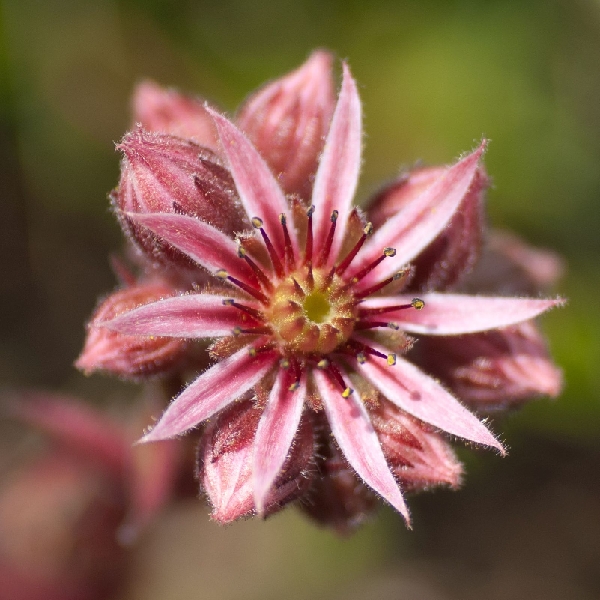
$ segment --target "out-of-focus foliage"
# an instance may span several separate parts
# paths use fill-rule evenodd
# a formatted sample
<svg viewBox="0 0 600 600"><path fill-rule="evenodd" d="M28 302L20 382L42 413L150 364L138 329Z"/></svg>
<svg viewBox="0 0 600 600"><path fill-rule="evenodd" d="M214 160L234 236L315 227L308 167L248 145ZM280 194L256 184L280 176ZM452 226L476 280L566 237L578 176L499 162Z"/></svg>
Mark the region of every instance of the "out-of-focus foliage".
<svg viewBox="0 0 600 600"><path fill-rule="evenodd" d="M121 246L119 227L108 209L106 195L118 181L118 158L113 145L129 127L129 97L134 84L145 76L200 95L229 110L265 80L297 66L314 47L327 47L348 60L359 83L365 111L365 159L361 192L364 197L378 185L418 159L427 164L450 162L484 136L492 139L485 162L494 184L487 203L492 224L514 230L533 243L560 251L567 259L568 273L559 290L570 304L543 319L556 360L565 370L566 390L557 402L538 401L494 426L515 450L499 468L497 457L479 454L468 476L471 495L487 483L486 470L510 481L512 461L520 465L511 476L523 478L520 489L527 489L535 466L518 463L532 452L534 434L544 439L551 449L534 455L547 467L563 447L574 462L592 464L600 446L600 315L598 308L600 243L600 2L593 0L404 0L265 0L261 3L239 0L48 0L4 0L0 5L0 169L2 188L0 227L0 375L3 385L39 385L77 392L98 401L132 394L131 389L100 377L85 379L70 367L82 344L84 323L100 295L115 285L106 257ZM416 535L381 523L347 545L322 540L293 517L273 521L266 531L284 530L282 542L254 532L260 524L197 532L212 541L252 535L290 559L270 562L274 575L256 565L255 577L301 583L292 566L308 570L315 592L332 598L334 583L325 584L328 565L338 579L364 573L398 538L415 540L418 548L427 548L418 530L434 512L469 524L468 515L459 511L461 491L448 502L444 493L417 505ZM261 597L281 597L286 588L274 586ZM224 560L223 577L236 566ZM445 529L443 517L436 517L436 526ZM570 514L585 509L570 505Z"/></svg>

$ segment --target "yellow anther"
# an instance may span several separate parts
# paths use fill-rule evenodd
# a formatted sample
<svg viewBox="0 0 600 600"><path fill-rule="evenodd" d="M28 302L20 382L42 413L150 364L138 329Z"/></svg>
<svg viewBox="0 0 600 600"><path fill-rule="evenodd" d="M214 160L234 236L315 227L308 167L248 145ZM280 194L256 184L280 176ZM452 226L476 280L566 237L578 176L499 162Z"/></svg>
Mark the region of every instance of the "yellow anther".
<svg viewBox="0 0 600 600"><path fill-rule="evenodd" d="M288 369L290 365L290 363L288 359L282 358L279 363L280 367L284 369Z"/></svg>
<svg viewBox="0 0 600 600"><path fill-rule="evenodd" d="M388 354L387 357L387 364L390 366L394 366L396 363L396 354Z"/></svg>
<svg viewBox="0 0 600 600"><path fill-rule="evenodd" d="M363 231L365 235L370 235L373 231L373 226L371 222L368 222L364 228Z"/></svg>
<svg viewBox="0 0 600 600"><path fill-rule="evenodd" d="M232 299L223 299L222 302L223 305L226 306L231 306L234 304L234 300Z"/></svg>
<svg viewBox="0 0 600 600"><path fill-rule="evenodd" d="M333 210L330 218L331 222L335 222L337 220L339 213L339 211L337 210Z"/></svg>
<svg viewBox="0 0 600 600"><path fill-rule="evenodd" d="M323 369L327 368L329 365L329 361L326 359L321 359L317 364L318 368Z"/></svg>
<svg viewBox="0 0 600 600"><path fill-rule="evenodd" d="M286 216L284 213L281 213L279 216L280 223L283 225L285 225L287 221Z"/></svg>
<svg viewBox="0 0 600 600"><path fill-rule="evenodd" d="M400 329L399 325L395 323L391 322L390 321L387 325L387 327L392 328L390 329L396 330L396 331Z"/></svg>
<svg viewBox="0 0 600 600"><path fill-rule="evenodd" d="M367 359L366 355L362 352L359 352L356 357L359 364L363 364L366 363Z"/></svg>
<svg viewBox="0 0 600 600"><path fill-rule="evenodd" d="M414 298L411 303L412 307L418 310L424 309L425 303L422 299L418 298Z"/></svg>
<svg viewBox="0 0 600 600"><path fill-rule="evenodd" d="M384 256L389 257L393 257L396 255L396 251L395 249L390 247L387 247L383 249L383 252Z"/></svg>
<svg viewBox="0 0 600 600"><path fill-rule="evenodd" d="M315 206L313 205L311 205L309 209L307 211L307 216L311 216L314 212L315 210Z"/></svg>
<svg viewBox="0 0 600 600"><path fill-rule="evenodd" d="M300 386L300 382L299 381L295 381L289 386L288 390L292 392L297 390Z"/></svg>
<svg viewBox="0 0 600 600"><path fill-rule="evenodd" d="M246 251L244 247L240 244L241 245L238 245L237 253L239 258L244 258L246 255Z"/></svg>
<svg viewBox="0 0 600 600"><path fill-rule="evenodd" d="M237 326L233 328L232 332L234 336L237 336L241 334L242 332L241 328L238 326Z"/></svg>
<svg viewBox="0 0 600 600"><path fill-rule="evenodd" d="M259 229L263 227L263 220L257 217L253 217L251 220L251 222L254 228Z"/></svg>
<svg viewBox="0 0 600 600"><path fill-rule="evenodd" d="M406 270L401 270L394 274L392 278L394 279L392 280L397 280L401 278L406 274Z"/></svg>
<svg viewBox="0 0 600 600"><path fill-rule="evenodd" d="M218 278L222 279L226 279L228 278L228 274L226 270L222 269L219 269L215 274Z"/></svg>
<svg viewBox="0 0 600 600"><path fill-rule="evenodd" d="M342 393L342 397L347 399L354 391L354 390L348 387L346 387L344 391Z"/></svg>
<svg viewBox="0 0 600 600"><path fill-rule="evenodd" d="M256 348L250 347L252 348L249 348L248 352L251 357L255 357L257 354Z"/></svg>

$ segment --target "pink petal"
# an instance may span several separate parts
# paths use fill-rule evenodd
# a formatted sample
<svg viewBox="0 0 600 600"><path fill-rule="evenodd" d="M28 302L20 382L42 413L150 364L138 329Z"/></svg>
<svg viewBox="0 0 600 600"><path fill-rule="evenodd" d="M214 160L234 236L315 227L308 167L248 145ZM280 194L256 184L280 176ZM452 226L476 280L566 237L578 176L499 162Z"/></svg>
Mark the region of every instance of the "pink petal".
<svg viewBox="0 0 600 600"><path fill-rule="evenodd" d="M323 247L331 224L330 218L333 210L339 211L330 257L330 263L334 263L344 238L347 222L356 188L360 169L362 134L362 126L361 105L355 82L350 73L348 66L344 62L342 86L315 180L312 201L316 208L314 215L316 248Z"/></svg>
<svg viewBox="0 0 600 600"><path fill-rule="evenodd" d="M314 375L325 409L332 432L345 457L365 483L391 503L404 517L408 526L410 526L409 513L401 492L387 464L378 439L363 403L355 392L345 399L323 371L315 371Z"/></svg>
<svg viewBox="0 0 600 600"><path fill-rule="evenodd" d="M507 298L501 297L484 297L456 294L440 294L432 293L420 296L426 304L422 310L410 309L399 310L385 314L386 319L400 324L402 329L409 332L431 335L454 335L478 332L510 326L533 318L552 307L564 305L564 299ZM361 304L361 308L370 308L409 303L413 296L397 296L370 299Z"/></svg>
<svg viewBox="0 0 600 600"><path fill-rule="evenodd" d="M282 468L299 425L306 393L306 383L302 381L301 386L295 391L289 391L289 377L286 371L281 370L278 375L257 429L254 447L253 469L255 506L259 516L264 513L265 501L272 485Z"/></svg>
<svg viewBox="0 0 600 600"><path fill-rule="evenodd" d="M224 297L207 294L190 294L157 301L140 307L123 314L111 320L95 324L121 333L131 335L146 335L191 338L209 338L229 335L236 326L253 326L258 324L254 319L232 306L223 306Z"/></svg>
<svg viewBox="0 0 600 600"><path fill-rule="evenodd" d="M397 357L395 366L388 366L381 359L370 358L364 363L357 366L359 371L394 404L421 420L449 433L474 442L497 448L504 456L505 452L503 447L480 421L433 379L405 360ZM369 342L372 347L385 352L385 349Z"/></svg>
<svg viewBox="0 0 600 600"><path fill-rule="evenodd" d="M265 230L279 254L284 255L285 244L283 232L279 217L282 213L286 215L289 224L293 224L293 219L282 191L266 163L248 139L236 126L223 116L208 108L218 130L224 154L226 155L238 192L249 218L259 217L264 223ZM294 249L297 253L297 244L294 226L287 225Z"/></svg>
<svg viewBox="0 0 600 600"><path fill-rule="evenodd" d="M126 213L126 216L135 222L149 229L169 243L179 249L197 263L212 273L219 269L225 269L229 274L246 282L254 281L252 273L246 262L238 257L237 246L234 241L217 229L196 218L177 214L166 214L160 213L140 214Z"/></svg>
<svg viewBox="0 0 600 600"><path fill-rule="evenodd" d="M169 406L153 429L142 438L141 442L154 441L171 438L184 432L210 417L257 384L275 363L278 357L273 351L259 352L254 357L250 354L247 346L233 355L217 363L201 375L182 392ZM258 348L264 341L260 340L254 345Z"/></svg>
<svg viewBox="0 0 600 600"><path fill-rule="evenodd" d="M366 244L359 263L353 268L353 275L368 263L380 256L384 247L394 247L397 255L392 259L385 260L362 280L360 287L365 288L392 275L416 256L444 229L460 205L469 189L477 171L479 161L486 147L485 139L476 150L448 169L430 186L421 194L417 196L403 209L381 227Z"/></svg>

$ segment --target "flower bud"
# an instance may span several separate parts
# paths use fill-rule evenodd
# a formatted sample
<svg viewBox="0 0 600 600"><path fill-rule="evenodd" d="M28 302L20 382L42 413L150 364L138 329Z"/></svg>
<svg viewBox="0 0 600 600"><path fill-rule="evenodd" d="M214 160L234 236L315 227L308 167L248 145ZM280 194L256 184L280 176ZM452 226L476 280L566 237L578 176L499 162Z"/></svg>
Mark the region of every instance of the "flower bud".
<svg viewBox="0 0 600 600"><path fill-rule="evenodd" d="M218 136L212 120L205 108L201 100L186 96L172 89L166 89L149 80L138 83L135 89L132 103L133 111L134 125L140 124L146 131L164 133L193 140L202 146L209 148L214 151L218 151Z"/></svg>
<svg viewBox="0 0 600 600"><path fill-rule="evenodd" d="M483 207L484 195L488 185L488 179L483 167L479 167L471 185L455 214L444 229L413 261L414 273L408 288L415 291L443 291L454 286L473 269L481 249L483 233ZM368 213L369 218L375 227L382 225L387 219L401 210L438 179L445 176L448 167L431 167L413 171L389 185L372 199Z"/></svg>
<svg viewBox="0 0 600 600"><path fill-rule="evenodd" d="M392 471L400 483L402 490L419 491L435 486L446 485L456 488L460 483L462 472L462 466L449 445L441 436L427 428L423 423L399 409L389 401L384 399L375 408L370 411L371 421L380 441L385 456Z"/></svg>
<svg viewBox="0 0 600 600"><path fill-rule="evenodd" d="M369 518L375 510L378 504L376 494L362 483L333 442L328 439L320 453L325 458L319 465L319 475L314 480L310 490L299 505L302 511L321 525L334 529L338 534L347 535L353 532Z"/></svg>
<svg viewBox="0 0 600 600"><path fill-rule="evenodd" d="M565 270L564 260L556 253L552 251L531 246L514 234L510 232L496 230L491 232L487 244L477 265L463 287L466 292L489 293L507 295L536 295L552 288L562 276Z"/></svg>
<svg viewBox="0 0 600 600"><path fill-rule="evenodd" d="M331 70L332 57L329 53L316 50L302 66L285 76L267 85L249 98L240 111L238 123L262 155L278 178L284 192L297 194L307 202L311 195L313 179L335 105L335 98Z"/></svg>
<svg viewBox="0 0 600 600"><path fill-rule="evenodd" d="M105 371L125 378L136 379L143 377L168 373L178 364L184 353L187 346L186 341L178 338L127 335L112 331L98 325L134 308L173 295L174 289L159 283L137 284L110 294L96 310L88 326L87 335L83 351L74 365L87 374L96 371Z"/></svg>
<svg viewBox="0 0 600 600"><path fill-rule="evenodd" d="M189 267L193 264L187 257L155 236L147 230L135 224L123 213L177 213L197 217L226 233L231 234L244 228L245 222L232 177L213 152L191 141L169 135L149 132L137 127L125 136L117 148L123 152L124 156L121 167L121 177L118 189L112 198L124 230L149 258L163 263Z"/></svg>
<svg viewBox="0 0 600 600"><path fill-rule="evenodd" d="M198 478L213 507L212 518L219 523L224 524L255 513L252 472L254 439L261 413L251 400L244 400L236 403L222 412L213 424L205 431L198 452L199 463L198 470ZM303 417L288 456L267 498L265 514L269 515L278 511L301 496L310 484L309 474L314 454L314 435L310 415Z"/></svg>
<svg viewBox="0 0 600 600"><path fill-rule="evenodd" d="M545 341L532 321L504 329L461 336L437 337L429 336L421 338L414 348L418 353L418 362L431 374L438 377L462 400L481 410L502 409L517 405L534 396L545 395L556 397L560 392L562 385L562 374L550 359Z"/></svg>

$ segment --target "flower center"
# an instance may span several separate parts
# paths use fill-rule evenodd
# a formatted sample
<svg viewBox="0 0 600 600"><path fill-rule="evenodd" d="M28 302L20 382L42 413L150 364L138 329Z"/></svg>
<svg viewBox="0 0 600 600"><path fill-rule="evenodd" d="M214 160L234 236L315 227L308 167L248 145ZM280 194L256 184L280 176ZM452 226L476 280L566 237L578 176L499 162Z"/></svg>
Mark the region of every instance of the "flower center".
<svg viewBox="0 0 600 600"><path fill-rule="evenodd" d="M306 353L327 354L349 339L353 331L357 314L356 303L351 293L344 289L344 281L338 276L322 269L313 269L309 266L302 266L288 276L275 288L269 308L266 312L266 319L284 347L291 351Z"/></svg>
<svg viewBox="0 0 600 600"><path fill-rule="evenodd" d="M308 320L316 324L320 324L324 322L330 313L331 305L327 297L323 292L314 291L306 296L302 304L302 307Z"/></svg>

